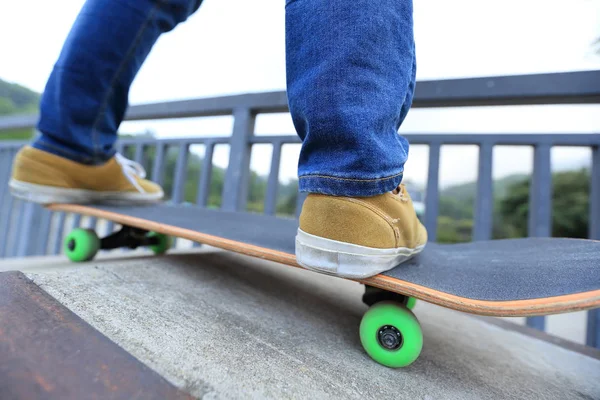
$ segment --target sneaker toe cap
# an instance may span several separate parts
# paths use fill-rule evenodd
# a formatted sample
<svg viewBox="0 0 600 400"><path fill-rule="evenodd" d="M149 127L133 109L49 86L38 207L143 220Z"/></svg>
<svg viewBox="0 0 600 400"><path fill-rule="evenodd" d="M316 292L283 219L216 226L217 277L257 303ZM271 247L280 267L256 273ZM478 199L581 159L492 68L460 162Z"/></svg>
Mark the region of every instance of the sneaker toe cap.
<svg viewBox="0 0 600 400"><path fill-rule="evenodd" d="M160 185L145 179L138 179L138 183L143 190L147 193L150 194L154 194L163 193L163 190Z"/></svg>

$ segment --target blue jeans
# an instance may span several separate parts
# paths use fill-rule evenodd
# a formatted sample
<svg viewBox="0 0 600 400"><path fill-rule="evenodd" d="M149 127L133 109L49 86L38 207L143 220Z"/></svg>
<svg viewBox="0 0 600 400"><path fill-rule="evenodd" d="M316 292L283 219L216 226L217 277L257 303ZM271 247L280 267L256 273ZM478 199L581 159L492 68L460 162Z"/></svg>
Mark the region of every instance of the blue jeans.
<svg viewBox="0 0 600 400"><path fill-rule="evenodd" d="M412 103L416 69L412 11L412 0L286 0L286 37L287 91L291 115L302 144L298 167L300 190L344 196L371 196L394 189L401 181L409 143L397 132ZM88 0L82 9L67 39L47 83L41 101L38 129L42 134L33 142L34 147L86 164L102 164L114 155L118 129L126 111L130 86L138 71L160 35L173 29L197 10L202 0Z"/></svg>

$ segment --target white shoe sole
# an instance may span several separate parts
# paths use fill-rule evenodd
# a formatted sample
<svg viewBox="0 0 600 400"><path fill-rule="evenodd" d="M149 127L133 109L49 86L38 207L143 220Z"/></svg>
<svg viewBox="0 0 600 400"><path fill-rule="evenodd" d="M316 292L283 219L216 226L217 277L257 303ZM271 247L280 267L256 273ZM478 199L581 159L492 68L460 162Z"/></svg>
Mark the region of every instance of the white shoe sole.
<svg viewBox="0 0 600 400"><path fill-rule="evenodd" d="M81 189L70 189L27 183L11 179L9 183L11 194L15 197L23 200L42 204L61 203L66 203L87 204L91 203L120 204L144 204L157 202L161 200L164 195L163 191L155 193L125 192L107 192L93 191Z"/></svg>
<svg viewBox="0 0 600 400"><path fill-rule="evenodd" d="M331 275L353 279L361 279L370 277L394 268L401 263L406 261L422 251L425 245L413 249L409 248L392 248L386 249L372 248L328 239L309 234L299 229L296 238L296 257L298 264L307 269Z"/></svg>

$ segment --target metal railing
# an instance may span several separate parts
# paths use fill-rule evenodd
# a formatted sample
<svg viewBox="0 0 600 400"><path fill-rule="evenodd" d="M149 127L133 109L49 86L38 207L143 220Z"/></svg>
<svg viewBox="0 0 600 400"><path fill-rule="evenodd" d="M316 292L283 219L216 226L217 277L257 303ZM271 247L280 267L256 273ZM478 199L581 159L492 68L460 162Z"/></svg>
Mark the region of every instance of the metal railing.
<svg viewBox="0 0 600 400"><path fill-rule="evenodd" d="M154 149L150 178L161 184L165 166L165 155L168 148L177 148L178 153L170 196L172 202L183 202L190 146L204 145L205 152L199 175L195 203L207 207L213 164L213 153L216 145L225 144L230 146L229 163L225 174L221 208L227 210L246 211L252 146L258 144L271 144L273 148L264 201L264 214L276 214L282 146L301 142L294 135L255 136L255 122L259 114L288 112L286 92L272 92L131 106L126 116L129 121L230 115L235 119L230 137L209 137L174 139L123 139L118 144L121 153L130 148L136 161L143 162L145 150ZM600 239L600 134L458 134L404 134L412 144L421 144L429 147L429 163L426 189L424 222L433 242L437 237L440 151L443 145L476 145L479 149L478 176L473 221L473 240L486 240L492 237L493 215L492 167L494 146L503 145L531 146L534 150L529 202L528 236L551 236L552 193L550 153L553 146L581 146L590 148L592 153L589 220L589 238ZM551 104L600 104L600 70L567 73L477 78L418 82L413 108ZM63 213L52 213L36 205L15 200L8 193L7 187L12 159L23 142L0 142L0 257L21 257L30 255L59 254L66 223L73 227L83 224L80 216L69 218ZM600 348L600 310L588 311L586 344ZM38 116L13 116L0 118L0 136L3 130L34 127ZM527 325L545 330L545 317L527 318ZM299 194L294 212L299 213L304 196ZM94 226L99 222L91 218L86 226ZM105 229L112 232L113 224L107 224Z"/></svg>

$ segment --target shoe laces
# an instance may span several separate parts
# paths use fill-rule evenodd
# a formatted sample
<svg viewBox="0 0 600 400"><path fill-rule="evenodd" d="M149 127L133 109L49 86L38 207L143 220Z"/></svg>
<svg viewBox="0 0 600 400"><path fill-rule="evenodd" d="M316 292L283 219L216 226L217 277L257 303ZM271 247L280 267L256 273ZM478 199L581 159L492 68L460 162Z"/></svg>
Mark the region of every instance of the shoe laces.
<svg viewBox="0 0 600 400"><path fill-rule="evenodd" d="M129 176L133 175L138 176L142 179L146 177L146 171L143 166L139 163L132 160L128 159L118 152L115 156L117 161L121 166L124 172Z"/></svg>
<svg viewBox="0 0 600 400"><path fill-rule="evenodd" d="M404 185L403 184L399 184L392 192L392 194L397 195L399 199L400 199L403 201L408 201L408 199L406 195L406 189Z"/></svg>

